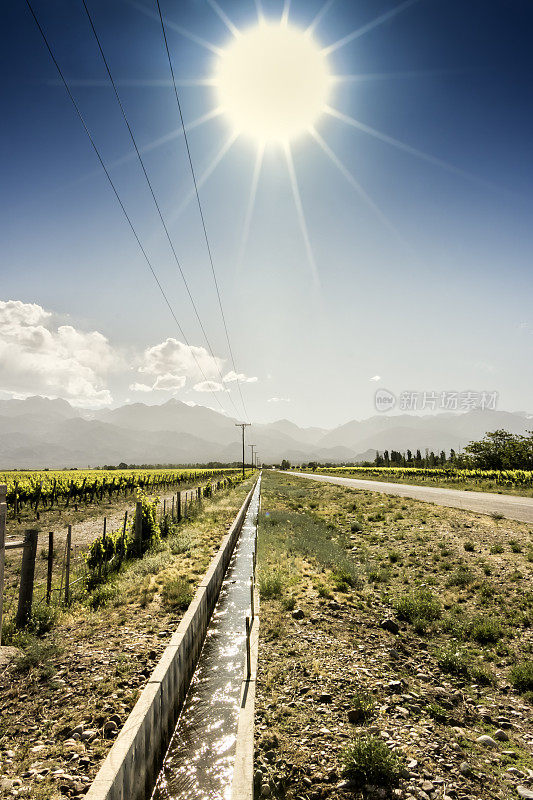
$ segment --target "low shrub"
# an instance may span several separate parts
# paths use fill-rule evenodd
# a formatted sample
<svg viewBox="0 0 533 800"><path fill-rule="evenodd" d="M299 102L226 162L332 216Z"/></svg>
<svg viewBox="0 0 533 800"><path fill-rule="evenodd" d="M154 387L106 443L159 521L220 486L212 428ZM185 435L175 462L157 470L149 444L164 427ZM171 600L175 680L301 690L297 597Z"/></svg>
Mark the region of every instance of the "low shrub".
<svg viewBox="0 0 533 800"><path fill-rule="evenodd" d="M286 611L290 611L294 610L296 605L296 599L292 594L285 597L281 600L282 608Z"/></svg>
<svg viewBox="0 0 533 800"><path fill-rule="evenodd" d="M261 571L259 577L259 587L261 599L270 599L278 597L282 594L285 577L281 571L277 569L273 570Z"/></svg>
<svg viewBox="0 0 533 800"><path fill-rule="evenodd" d="M442 611L441 603L437 597L428 589L423 588L412 592L397 599L394 604L399 619L408 621L413 624L416 622L431 622L440 618Z"/></svg>
<svg viewBox="0 0 533 800"><path fill-rule="evenodd" d="M22 654L15 659L15 669L20 672L25 673L35 670L38 671L40 679L47 679L51 678L55 671L54 662L61 652L60 648L54 639L47 638L43 640L31 634L27 634L17 642L22 650Z"/></svg>
<svg viewBox="0 0 533 800"><path fill-rule="evenodd" d="M436 652L436 660L439 667L443 672L460 677L468 677L470 669L470 662L466 652L453 648L446 648Z"/></svg>
<svg viewBox="0 0 533 800"><path fill-rule="evenodd" d="M402 772L402 764L398 755L390 750L382 739L374 736L360 736L355 739L353 743L348 746L341 752L342 774L349 779L354 789L362 790L367 783L387 790L398 786Z"/></svg>
<svg viewBox="0 0 533 800"><path fill-rule="evenodd" d="M474 580L474 576L472 572L468 567L461 565L448 577L447 586L465 588L471 584Z"/></svg>
<svg viewBox="0 0 533 800"><path fill-rule="evenodd" d="M501 622L498 617L481 615L477 615L469 620L465 621L463 629L463 635L465 639L470 639L482 644L491 644L495 643L502 637L503 633Z"/></svg>
<svg viewBox="0 0 533 800"><path fill-rule="evenodd" d="M510 681L514 688L521 692L529 692L533 691L533 660L523 660L512 667L509 674Z"/></svg>
<svg viewBox="0 0 533 800"><path fill-rule="evenodd" d="M193 592L188 580L180 575L165 582L161 592L162 603L169 608L186 610L193 599Z"/></svg>

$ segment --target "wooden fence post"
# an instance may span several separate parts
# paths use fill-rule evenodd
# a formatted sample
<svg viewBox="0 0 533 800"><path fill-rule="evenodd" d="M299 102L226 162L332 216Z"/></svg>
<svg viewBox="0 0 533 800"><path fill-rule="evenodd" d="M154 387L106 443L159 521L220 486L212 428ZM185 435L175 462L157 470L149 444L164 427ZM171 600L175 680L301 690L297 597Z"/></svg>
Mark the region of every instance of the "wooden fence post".
<svg viewBox="0 0 533 800"><path fill-rule="evenodd" d="M125 513L122 534L122 538L121 559L122 561L122 558L126 557L126 530L127 524L128 512L126 509Z"/></svg>
<svg viewBox="0 0 533 800"><path fill-rule="evenodd" d="M47 569L47 578L46 601L47 605L50 605L52 585L52 572L53 568L54 548L54 536L53 532L49 532L48 548Z"/></svg>
<svg viewBox="0 0 533 800"><path fill-rule="evenodd" d="M5 533L7 514L7 505L6 501L7 491L7 484L1 484L0 487L0 646L2 641L3 600L4 582L5 548Z"/></svg>
<svg viewBox="0 0 533 800"><path fill-rule="evenodd" d="M176 495L177 513L177 522L180 523L182 519L181 497L181 493L179 490Z"/></svg>
<svg viewBox="0 0 533 800"><path fill-rule="evenodd" d="M138 500L136 503L135 522L135 538L138 555L141 556L142 554L142 501Z"/></svg>
<svg viewBox="0 0 533 800"><path fill-rule="evenodd" d="M70 601L70 570L71 548L71 542L72 530L70 524L68 527L66 543L66 556L65 579L65 605L68 605Z"/></svg>
<svg viewBox="0 0 533 800"><path fill-rule="evenodd" d="M31 615L33 595L33 589L38 536L38 530L34 529L25 531L20 582L18 606L15 625L19 628L23 627L29 622Z"/></svg>

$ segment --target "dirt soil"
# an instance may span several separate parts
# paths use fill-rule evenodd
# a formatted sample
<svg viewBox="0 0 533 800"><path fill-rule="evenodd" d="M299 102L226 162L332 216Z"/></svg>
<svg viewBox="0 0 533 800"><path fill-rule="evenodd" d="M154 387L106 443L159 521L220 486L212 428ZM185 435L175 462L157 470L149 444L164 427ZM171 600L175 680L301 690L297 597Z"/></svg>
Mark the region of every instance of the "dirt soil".
<svg viewBox="0 0 533 800"><path fill-rule="evenodd" d="M326 484L313 484L287 475L265 474L262 486L262 511L259 522L258 578L261 594L261 618L256 713L255 796L318 800L325 798L395 797L410 800L477 800L533 797L533 691L520 693L512 686L512 666L529 662L533 673L533 532L524 524ZM364 764L367 773L342 773L353 744L362 744L359 753L375 753ZM385 744L385 767L379 772L376 753Z"/></svg>

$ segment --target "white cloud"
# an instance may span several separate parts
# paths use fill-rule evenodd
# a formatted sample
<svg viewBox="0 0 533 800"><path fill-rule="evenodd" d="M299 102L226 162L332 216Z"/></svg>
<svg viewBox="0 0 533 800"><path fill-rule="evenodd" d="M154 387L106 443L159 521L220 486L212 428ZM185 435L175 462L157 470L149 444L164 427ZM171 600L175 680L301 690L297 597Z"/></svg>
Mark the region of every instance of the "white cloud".
<svg viewBox="0 0 533 800"><path fill-rule="evenodd" d="M186 380L185 376L179 376L168 373L164 375L158 376L153 386L153 390L176 391L184 387Z"/></svg>
<svg viewBox="0 0 533 800"><path fill-rule="evenodd" d="M225 375L223 379L224 383L229 383L238 381L242 383L254 383L258 381L258 377L248 377L242 373L237 373L232 370Z"/></svg>
<svg viewBox="0 0 533 800"><path fill-rule="evenodd" d="M377 375L375 375L369 379L370 381L377 382L381 380L381 376Z"/></svg>
<svg viewBox="0 0 533 800"><path fill-rule="evenodd" d="M212 380L206 380L198 383L194 385L194 390L198 392L215 392L226 391L224 385L220 383Z"/></svg>
<svg viewBox="0 0 533 800"><path fill-rule="evenodd" d="M287 403L291 402L290 398L289 398L272 397L267 400L267 402L272 403L287 402Z"/></svg>
<svg viewBox="0 0 533 800"><path fill-rule="evenodd" d="M223 360L217 357L212 357L205 348L187 345L169 336L165 341L144 350L139 372L156 377L173 376L176 380L181 377L197 381L201 379L206 380L211 380L216 378L223 366Z"/></svg>
<svg viewBox="0 0 533 800"><path fill-rule="evenodd" d="M52 314L36 304L19 301L0 301L0 381L4 390L25 395L40 394L63 397L75 405L104 406L112 402L112 397L106 386L106 375L120 360L105 337L97 331L87 333L79 331L69 325L54 325Z"/></svg>
<svg viewBox="0 0 533 800"><path fill-rule="evenodd" d="M152 390L152 386L146 385L148 384L138 383L134 383L129 385L129 390L137 392L144 392L144 393L153 391Z"/></svg>
<svg viewBox="0 0 533 800"><path fill-rule="evenodd" d="M140 392L165 391L176 392L185 386L186 380L185 376L180 376L167 373L168 374L158 376L152 385L149 385L145 383L137 382L134 383L129 386L129 390Z"/></svg>

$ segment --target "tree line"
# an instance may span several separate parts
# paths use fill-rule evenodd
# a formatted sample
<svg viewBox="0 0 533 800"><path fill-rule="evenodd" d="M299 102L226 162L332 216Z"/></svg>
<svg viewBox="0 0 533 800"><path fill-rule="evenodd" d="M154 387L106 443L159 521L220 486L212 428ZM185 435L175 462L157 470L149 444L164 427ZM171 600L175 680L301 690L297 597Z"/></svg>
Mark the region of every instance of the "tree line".
<svg viewBox="0 0 533 800"><path fill-rule="evenodd" d="M482 440L469 442L462 453L458 453L452 448L447 455L444 449L437 453L432 450L426 449L423 456L419 448L414 453L409 449L404 452L393 450L377 451L373 466L395 466L429 468L434 467L444 467L505 470L521 469L526 470L533 470L533 431L528 431L525 435L515 434L501 429L485 434ZM362 465L370 465L370 461Z"/></svg>

